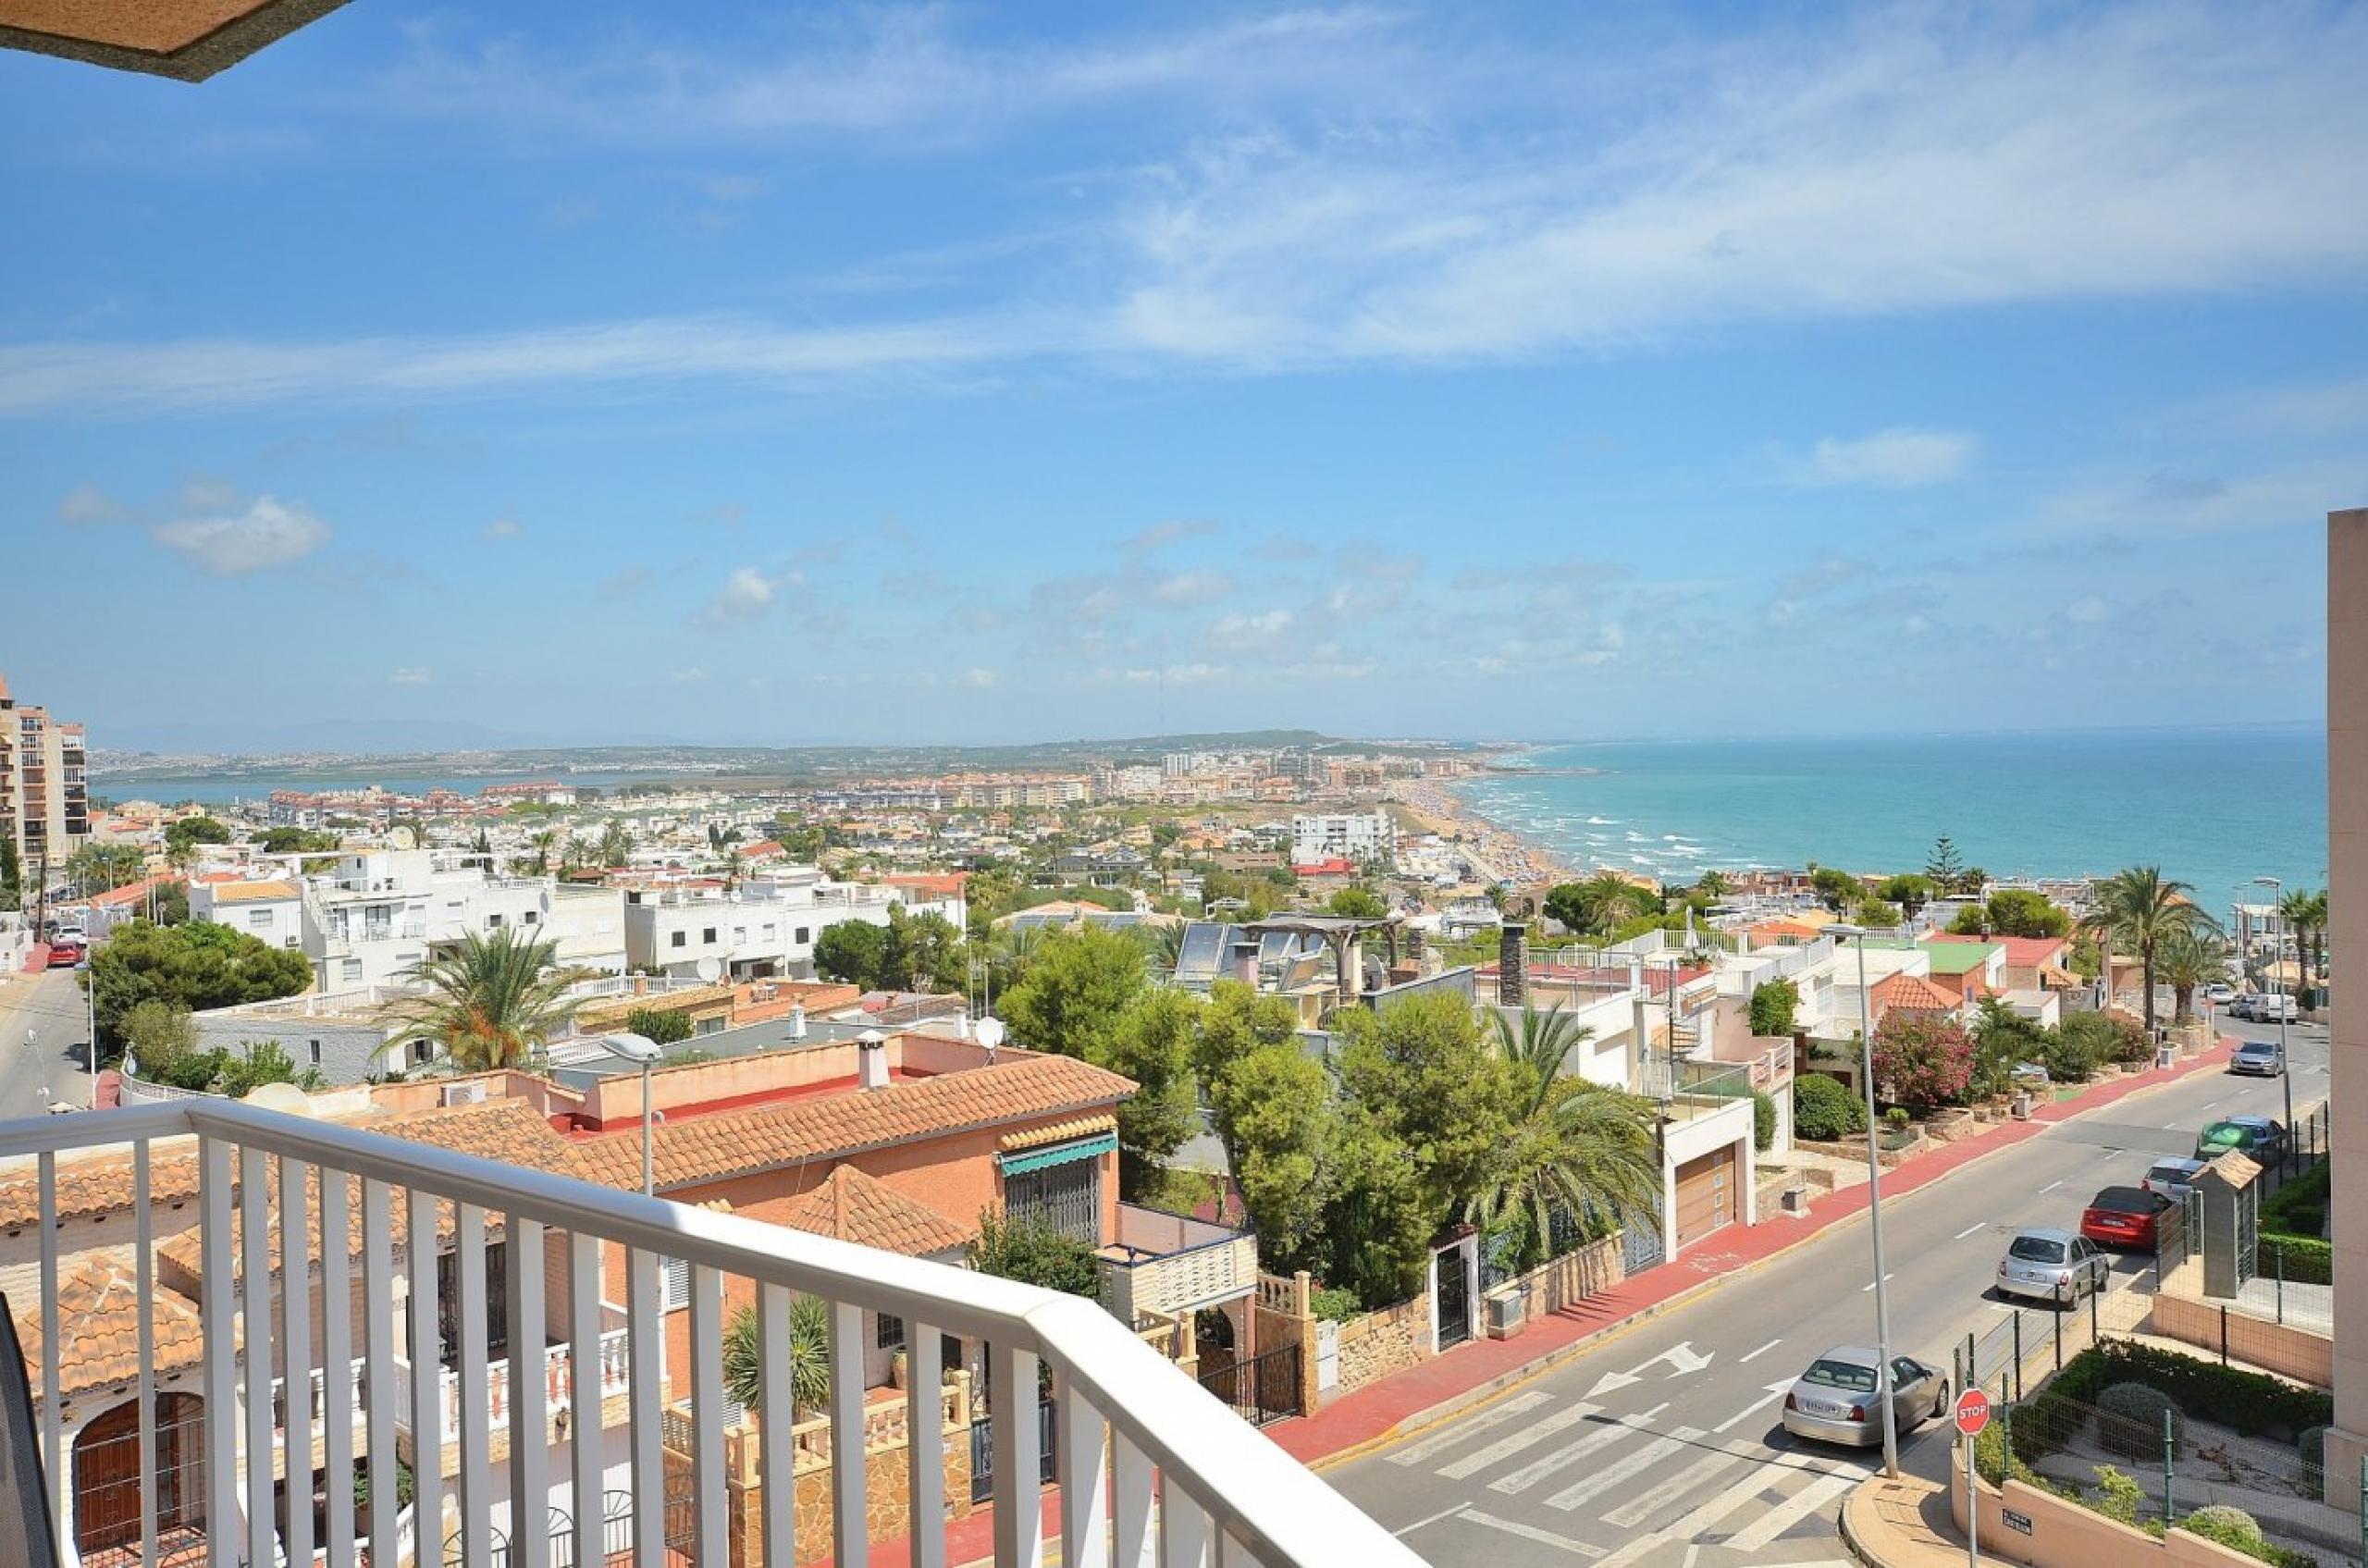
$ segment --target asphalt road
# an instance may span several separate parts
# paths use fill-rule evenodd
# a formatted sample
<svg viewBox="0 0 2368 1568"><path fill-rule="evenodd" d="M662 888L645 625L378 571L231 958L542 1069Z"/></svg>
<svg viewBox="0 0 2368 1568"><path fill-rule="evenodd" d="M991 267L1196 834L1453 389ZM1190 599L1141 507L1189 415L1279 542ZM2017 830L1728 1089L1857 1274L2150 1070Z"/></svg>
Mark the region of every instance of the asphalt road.
<svg viewBox="0 0 2368 1568"><path fill-rule="evenodd" d="M1739 1568L1754 1564L1846 1564L1835 1521L1842 1493L1879 1465L1879 1456L1796 1442L1778 1424L1782 1394L1809 1360L1832 1346L1874 1340L1868 1227L1854 1219L1474 1412L1328 1475L1329 1481L1436 1564L1508 1568L1593 1562L1603 1568ZM2216 1115L2284 1114L2280 1082L2212 1073L2122 1099L1883 1205L1893 1348L1948 1371L1954 1346L2005 1312L1987 1290L2008 1236L2025 1225L2074 1226L2097 1187L2138 1180L2157 1155L2191 1154L2196 1129ZM2288 1026L2297 1104L2320 1100L2328 1089L2325 1030ZM1928 1424L1902 1441L1947 1444L1945 1421ZM2276 1034L2237 1023L2223 1032Z"/></svg>
<svg viewBox="0 0 2368 1568"><path fill-rule="evenodd" d="M17 975L0 983L0 1120L43 1115L55 1100L86 1106L91 1097L91 1080L84 1068L88 1039L84 999L73 970L61 969L32 975Z"/></svg>

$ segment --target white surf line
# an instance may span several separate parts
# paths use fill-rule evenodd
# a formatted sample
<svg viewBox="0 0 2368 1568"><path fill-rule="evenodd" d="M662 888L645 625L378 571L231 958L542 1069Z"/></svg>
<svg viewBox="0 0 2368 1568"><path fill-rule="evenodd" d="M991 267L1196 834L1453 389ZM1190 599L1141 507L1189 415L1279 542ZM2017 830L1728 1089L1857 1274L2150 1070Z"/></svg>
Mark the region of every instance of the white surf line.
<svg viewBox="0 0 2368 1568"><path fill-rule="evenodd" d="M1720 1449L1685 1468L1672 1473L1657 1485L1601 1516L1602 1522L1622 1529L1632 1529L1645 1523L1679 1499L1696 1494L1709 1484L1712 1477L1723 1475L1738 1463L1736 1457Z"/></svg>
<svg viewBox="0 0 2368 1568"><path fill-rule="evenodd" d="M1499 1530L1527 1539L1560 1548L1574 1554L1592 1559L1603 1557L1606 1549L1563 1536L1535 1526L1498 1517L1474 1509L1460 1508L1455 1515L1465 1521Z"/></svg>
<svg viewBox="0 0 2368 1568"><path fill-rule="evenodd" d="M1523 1430L1517 1431L1459 1460L1438 1468L1435 1473L1444 1478L1462 1479L1512 1455L1564 1428L1600 1413L1600 1405L1582 1401L1544 1417Z"/></svg>
<svg viewBox="0 0 2368 1568"><path fill-rule="evenodd" d="M1633 1475L1650 1469L1672 1452L1705 1435L1697 1429L1682 1426L1630 1452L1618 1461L1545 1500L1546 1505L1561 1511L1573 1511Z"/></svg>
<svg viewBox="0 0 2368 1568"><path fill-rule="evenodd" d="M1745 1363L1783 1343L1782 1338L1770 1340L1755 1350L1738 1358L1738 1364Z"/></svg>
<svg viewBox="0 0 2368 1568"><path fill-rule="evenodd" d="M1401 1537L1425 1526L1462 1512L1465 1507L1461 1501L1433 1514L1392 1531L1393 1536Z"/></svg>
<svg viewBox="0 0 2368 1568"><path fill-rule="evenodd" d="M1389 1463L1402 1466L1411 1465L1548 1401L1548 1394L1530 1389L1429 1437L1418 1440L1387 1456Z"/></svg>
<svg viewBox="0 0 2368 1568"><path fill-rule="evenodd" d="M1638 1415L1628 1417L1550 1452L1524 1467L1488 1483L1492 1490L1515 1495L1541 1480L1634 1431L1646 1429L1646 1424L1667 1407L1666 1402Z"/></svg>
<svg viewBox="0 0 2368 1568"><path fill-rule="evenodd" d="M2065 1185L2064 1179L2060 1179L2039 1189L2038 1195L2043 1195Z"/></svg>
<svg viewBox="0 0 2368 1568"><path fill-rule="evenodd" d="M1783 1532L1857 1484L1858 1476L1845 1473L1826 1475L1809 1483L1773 1509L1768 1511L1725 1541L1727 1548L1739 1551L1756 1551L1763 1549Z"/></svg>
<svg viewBox="0 0 2368 1568"><path fill-rule="evenodd" d="M1962 1240L1986 1228L1989 1222L1977 1222L1954 1235L1952 1240Z"/></svg>

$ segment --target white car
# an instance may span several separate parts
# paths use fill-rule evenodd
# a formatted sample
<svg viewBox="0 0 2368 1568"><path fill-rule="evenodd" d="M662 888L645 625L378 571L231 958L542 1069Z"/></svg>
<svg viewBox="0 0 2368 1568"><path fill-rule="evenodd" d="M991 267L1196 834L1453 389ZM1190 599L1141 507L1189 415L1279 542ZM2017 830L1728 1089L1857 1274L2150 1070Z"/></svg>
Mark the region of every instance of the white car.
<svg viewBox="0 0 2368 1568"><path fill-rule="evenodd" d="M2233 986L2225 982L2218 982L2207 986L2203 994L2206 1001L2215 1006L2225 1006L2235 999L2237 994Z"/></svg>

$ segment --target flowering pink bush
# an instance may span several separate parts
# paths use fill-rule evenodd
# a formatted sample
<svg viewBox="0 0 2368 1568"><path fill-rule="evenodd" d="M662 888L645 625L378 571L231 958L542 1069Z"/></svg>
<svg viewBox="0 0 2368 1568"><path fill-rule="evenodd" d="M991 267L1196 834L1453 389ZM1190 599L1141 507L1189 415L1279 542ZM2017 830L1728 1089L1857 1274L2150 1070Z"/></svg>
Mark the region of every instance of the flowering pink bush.
<svg viewBox="0 0 2368 1568"><path fill-rule="evenodd" d="M1977 1065L1975 1042L1966 1026L1954 1015L1895 1008L1878 1025L1873 1044L1873 1065L1878 1092L1885 1100L1921 1114L1938 1107L1964 1104Z"/></svg>

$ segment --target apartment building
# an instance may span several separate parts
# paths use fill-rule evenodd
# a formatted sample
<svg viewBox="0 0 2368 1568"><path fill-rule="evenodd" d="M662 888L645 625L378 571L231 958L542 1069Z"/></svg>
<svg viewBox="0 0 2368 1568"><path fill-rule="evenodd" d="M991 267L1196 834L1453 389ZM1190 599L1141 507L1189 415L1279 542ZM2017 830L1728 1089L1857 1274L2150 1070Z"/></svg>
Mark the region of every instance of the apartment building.
<svg viewBox="0 0 2368 1568"><path fill-rule="evenodd" d="M1356 813L1299 813L1292 818L1292 864L1308 866L1337 858L1359 862L1390 859L1396 849L1395 824L1386 811Z"/></svg>
<svg viewBox="0 0 2368 1568"><path fill-rule="evenodd" d="M734 981L812 977L814 945L827 927L850 919L885 926L891 907L903 907L907 914L937 913L960 928L968 909L959 890L836 883L813 867L789 867L732 885L712 877L654 882L622 891L625 959L633 969L676 978L728 978Z"/></svg>
<svg viewBox="0 0 2368 1568"><path fill-rule="evenodd" d="M0 675L0 833L9 837L29 877L35 866L58 866L87 839L91 830L86 790L86 750L82 725L55 721L44 707L21 705L14 698L4 675Z"/></svg>

